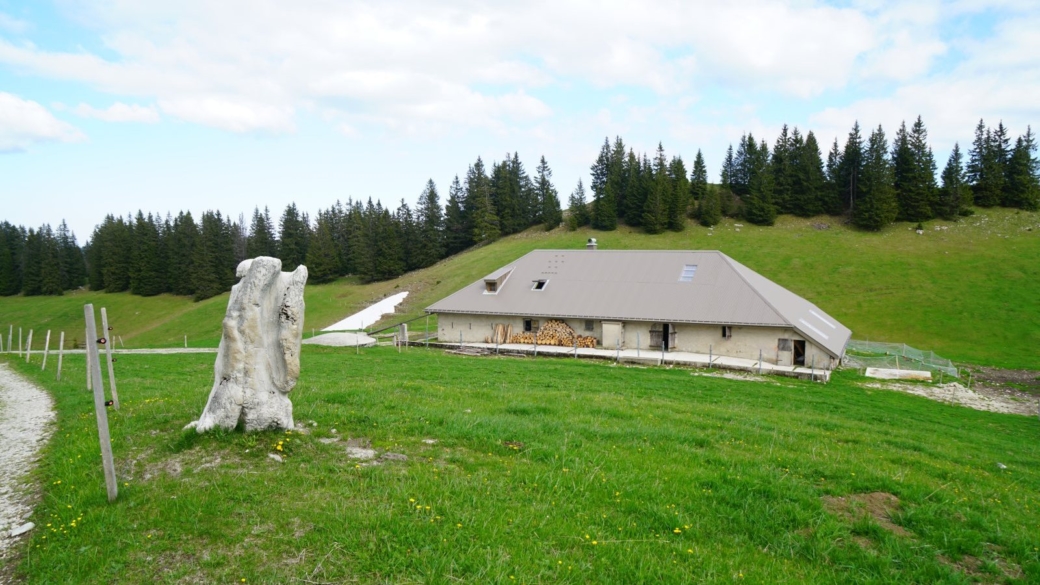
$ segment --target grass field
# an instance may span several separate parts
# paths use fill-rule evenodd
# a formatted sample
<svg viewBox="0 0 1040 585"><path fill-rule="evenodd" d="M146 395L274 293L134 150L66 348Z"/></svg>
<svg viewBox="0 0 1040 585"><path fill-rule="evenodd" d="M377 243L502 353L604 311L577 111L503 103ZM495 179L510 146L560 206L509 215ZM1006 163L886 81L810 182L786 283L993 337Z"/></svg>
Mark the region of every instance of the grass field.
<svg viewBox="0 0 1040 585"><path fill-rule="evenodd" d="M992 208L957 223L930 221L923 235L917 235L908 223L897 223L879 234L854 231L832 218L802 219L782 216L775 227L763 228L727 221L711 231L692 223L685 232L649 236L624 228L614 232L529 230L391 281L362 285L349 278L327 285L306 287L307 326L321 329L383 297L405 289L411 293L398 314L383 323L420 316L426 306L535 248L583 248L588 237L598 237L601 249L717 249L814 302L851 328L856 339L907 343L962 363L1040 370L1040 235L1040 214ZM165 296L145 298L116 294L82 292L59 298L0 298L0 327L6 334L7 326L81 330L83 303L109 307L110 320L129 348L181 345L186 334L190 345L216 346L227 295L195 304L183 298Z"/></svg>
<svg viewBox="0 0 1040 585"><path fill-rule="evenodd" d="M44 493L18 571L32 583L188 582L307 583L676 583L715 582L781 583L1040 582L1040 425L1035 418L972 411L890 391L864 389L854 373L839 372L827 386L785 379L753 382L698 376L689 370L627 367L568 359L467 358L414 348L400 355L388 347L349 351L307 346L302 357L303 373L292 395L297 423L307 424L311 433L185 434L180 428L200 414L212 383L213 355L126 355L117 362L122 410L109 413L121 492L117 503L107 505L90 395L81 388L83 357L68 357L64 382L12 358L12 366L51 390L58 406L58 427L37 472ZM408 457L368 466L346 454L347 437L369 439L374 449ZM872 492L886 494L891 512L875 517L842 505Z"/></svg>

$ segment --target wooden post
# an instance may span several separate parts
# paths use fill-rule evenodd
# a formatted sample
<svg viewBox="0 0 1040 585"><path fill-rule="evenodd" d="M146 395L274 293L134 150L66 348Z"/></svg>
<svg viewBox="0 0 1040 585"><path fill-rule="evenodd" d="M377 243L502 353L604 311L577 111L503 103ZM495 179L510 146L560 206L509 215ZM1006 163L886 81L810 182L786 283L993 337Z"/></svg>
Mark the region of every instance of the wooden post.
<svg viewBox="0 0 1040 585"><path fill-rule="evenodd" d="M10 353L13 351L12 343L13 337L13 325L9 325L9 334L7 340L7 352Z"/></svg>
<svg viewBox="0 0 1040 585"><path fill-rule="evenodd" d="M815 353L812 358L811 365L811 380L815 382Z"/></svg>
<svg viewBox="0 0 1040 585"><path fill-rule="evenodd" d="M187 338L185 334L184 339L184 348L187 348L188 346L187 342Z"/></svg>
<svg viewBox="0 0 1040 585"><path fill-rule="evenodd" d="M575 339L574 344L574 357L577 358L578 356L578 346L577 339Z"/></svg>
<svg viewBox="0 0 1040 585"><path fill-rule="evenodd" d="M57 381L61 381L61 372L63 360L64 334L64 330L60 334L58 353L57 375L56 377Z"/></svg>
<svg viewBox="0 0 1040 585"><path fill-rule="evenodd" d="M87 338L87 353L93 358L87 362L94 365L88 370L93 381L95 410L107 492L109 502L114 502L118 494L118 486L116 480L107 415L104 396L103 384L99 364L99 358L96 340L96 325L92 304L86 304L84 308Z"/></svg>
<svg viewBox="0 0 1040 585"><path fill-rule="evenodd" d="M616 356L615 360L617 364L619 362L620 350L620 342L619 338L616 338Z"/></svg>
<svg viewBox="0 0 1040 585"><path fill-rule="evenodd" d="M428 350L429 338L430 340L429 327L429 314L427 314L426 319L425 334L426 332L425 341L425 346Z"/></svg>
<svg viewBox="0 0 1040 585"><path fill-rule="evenodd" d="M713 345L709 343L709 361L708 368L710 369L713 359Z"/></svg>
<svg viewBox="0 0 1040 585"><path fill-rule="evenodd" d="M4 349L3 340L2 335L0 335L0 353L3 353Z"/></svg>
<svg viewBox="0 0 1040 585"><path fill-rule="evenodd" d="M637 348L636 346L637 352L637 358L641 357L640 356L640 347L641 343L640 338L640 332L637 331Z"/></svg>
<svg viewBox="0 0 1040 585"><path fill-rule="evenodd" d="M125 344L124 344L122 339L121 336L118 336L121 348L125 349Z"/></svg>
<svg viewBox="0 0 1040 585"><path fill-rule="evenodd" d="M31 351L33 334L33 330L30 329L26 344L25 359L26 362L29 363L31 358Z"/></svg>
<svg viewBox="0 0 1040 585"><path fill-rule="evenodd" d="M49 343L51 334L51 330L48 330L46 335L45 342L45 346L42 363L41 370L45 370L46 366L47 359L49 354Z"/></svg>
<svg viewBox="0 0 1040 585"><path fill-rule="evenodd" d="M401 325L402 331L402 339L404 347L408 347L409 336L408 333L408 326L406 322Z"/></svg>
<svg viewBox="0 0 1040 585"><path fill-rule="evenodd" d="M356 348L356 355L359 355L360 339L360 333L356 333L355 336L356 344L355 342Z"/></svg>
<svg viewBox="0 0 1040 585"><path fill-rule="evenodd" d="M18 348L18 355L21 356L23 352L22 337L22 329L23 328L19 327Z"/></svg>
<svg viewBox="0 0 1040 585"><path fill-rule="evenodd" d="M92 364L89 350L86 347L92 339L96 339L96 331L92 333L88 332L87 341L85 345L86 385L88 391L93 391L92 372Z"/></svg>
<svg viewBox="0 0 1040 585"><path fill-rule="evenodd" d="M101 308L102 324L106 350L106 357L110 386L114 409L119 411L120 405L118 396L112 356L112 342L108 337L110 329L108 325L106 308Z"/></svg>
<svg viewBox="0 0 1040 585"><path fill-rule="evenodd" d="M762 350L760 349L759 361L758 368L758 374L761 375L762 373Z"/></svg>

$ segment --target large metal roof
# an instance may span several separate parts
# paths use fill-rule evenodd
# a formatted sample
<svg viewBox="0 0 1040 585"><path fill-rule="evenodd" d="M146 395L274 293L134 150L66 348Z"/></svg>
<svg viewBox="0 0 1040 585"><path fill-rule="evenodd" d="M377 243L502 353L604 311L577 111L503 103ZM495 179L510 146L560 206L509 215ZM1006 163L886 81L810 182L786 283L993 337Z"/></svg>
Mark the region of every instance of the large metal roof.
<svg viewBox="0 0 1040 585"><path fill-rule="evenodd" d="M428 307L427 312L636 321L791 327L836 357L840 357L851 334L850 330L813 304L718 251L546 250L535 250ZM485 280L496 280L499 284L495 293L486 293ZM535 285L541 280L546 281L539 291Z"/></svg>

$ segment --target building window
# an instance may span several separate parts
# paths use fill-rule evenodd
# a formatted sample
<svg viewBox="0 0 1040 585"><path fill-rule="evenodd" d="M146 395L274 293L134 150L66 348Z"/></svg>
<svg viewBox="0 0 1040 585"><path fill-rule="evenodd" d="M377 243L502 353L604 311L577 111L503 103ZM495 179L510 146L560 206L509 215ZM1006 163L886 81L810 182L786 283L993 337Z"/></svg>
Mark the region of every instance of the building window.
<svg viewBox="0 0 1040 585"><path fill-rule="evenodd" d="M530 332L532 331L534 326L533 324L534 322L530 319L524 319L523 322L523 330L526 332Z"/></svg>
<svg viewBox="0 0 1040 585"><path fill-rule="evenodd" d="M547 280L540 280L534 281L533 285L532 290L539 291L543 290L547 284Z"/></svg>
<svg viewBox="0 0 1040 585"><path fill-rule="evenodd" d="M584 325L584 329L586 332L590 332L594 331L594 321L592 320L585 320Z"/></svg>
<svg viewBox="0 0 1040 585"><path fill-rule="evenodd" d="M732 336L732 327L730 326L722 326L722 337L726 339L730 339Z"/></svg>
<svg viewBox="0 0 1040 585"><path fill-rule="evenodd" d="M778 338L778 351L792 351L792 340L788 338Z"/></svg>
<svg viewBox="0 0 1040 585"><path fill-rule="evenodd" d="M497 281L485 281L486 291L488 293L497 293Z"/></svg>
<svg viewBox="0 0 1040 585"><path fill-rule="evenodd" d="M681 274L679 278L679 282L691 282L695 274L697 267L696 265L684 265Z"/></svg>

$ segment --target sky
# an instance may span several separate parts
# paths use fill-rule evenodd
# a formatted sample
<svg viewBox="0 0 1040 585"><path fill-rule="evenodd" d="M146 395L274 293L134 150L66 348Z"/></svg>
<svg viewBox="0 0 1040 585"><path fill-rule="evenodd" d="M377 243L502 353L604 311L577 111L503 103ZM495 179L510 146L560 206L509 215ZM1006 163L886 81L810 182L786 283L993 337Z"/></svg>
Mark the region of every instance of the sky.
<svg viewBox="0 0 1040 585"><path fill-rule="evenodd" d="M748 132L772 144L784 123L815 133L825 153L837 137L842 144L855 120L868 130L881 124L890 138L901 122L923 117L941 170L955 141L968 150L979 118L993 125L1002 120L1014 137L1040 121L1040 6L1035 0L886 1L734 0L607 2L529 0L525 2L398 0L367 2L321 0L31 1L0 0L0 219L31 227L67 221L82 245L106 214L218 210L234 218L268 206L275 221L291 201L310 214L348 198L413 204L431 178L445 203L450 182L480 156L488 164L516 151L530 174L545 155L563 204L580 178L587 186L589 170L605 137L619 136L636 151L652 153L661 142L668 156L682 156L689 166L700 149L714 182L727 146Z"/></svg>

